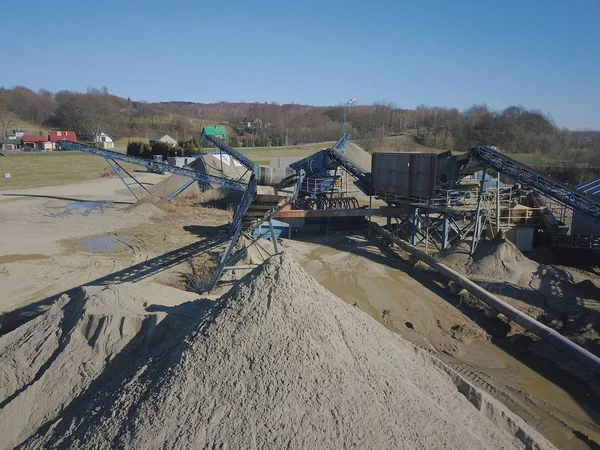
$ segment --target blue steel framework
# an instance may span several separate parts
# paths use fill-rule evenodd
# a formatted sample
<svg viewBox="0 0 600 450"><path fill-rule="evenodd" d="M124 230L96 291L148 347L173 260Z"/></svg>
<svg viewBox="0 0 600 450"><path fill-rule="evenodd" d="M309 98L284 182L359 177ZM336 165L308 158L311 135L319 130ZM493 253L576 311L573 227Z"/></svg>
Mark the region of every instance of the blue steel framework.
<svg viewBox="0 0 600 450"><path fill-rule="evenodd" d="M228 145L223 141L212 135L206 134L204 128L202 132L202 137L210 142L214 145L219 149L228 154L240 162L247 169L256 172L257 165L251 160L244 155Z"/></svg>
<svg viewBox="0 0 600 450"><path fill-rule="evenodd" d="M242 220L252 202L256 196L257 184L255 176L252 176L247 189L237 209L229 229L230 238L225 249L221 255L219 265L206 291L211 291L215 287L223 272L231 264L233 259L231 256L241 234L245 233L250 236L252 231L261 224L265 222L269 223L269 232L261 234L260 238L270 233L270 238L273 244L275 253L278 253L276 238L272 224L272 219L275 214L286 206L293 203L298 195L302 183L305 175L304 171L300 170L291 196L282 200L270 210L266 212L264 216L254 221L245 227ZM258 238L251 241L255 242Z"/></svg>
<svg viewBox="0 0 600 450"><path fill-rule="evenodd" d="M488 207L484 207L485 183L485 169L492 169L507 176L516 182L531 188L556 201L600 223L600 201L578 190L543 175L533 169L506 156L489 147L472 147L469 151L470 160L468 165L473 166L478 164L484 168L480 182L474 221L467 231L472 230L472 237L471 254L473 254L480 240L484 228L483 223L487 218L487 211ZM546 245L585 248L600 248L600 239L592 236L582 237L577 237L557 235L549 235L546 239ZM425 211L433 211L428 204L414 205L420 209L419 213L415 212L409 217L412 222L412 241L416 243L421 241L418 236L423 223L431 223L429 216L425 218L419 216ZM441 222L441 249L445 249L450 241L448 234L453 228L450 214L444 213ZM461 230L460 234L465 235Z"/></svg>
<svg viewBox="0 0 600 450"><path fill-rule="evenodd" d="M328 157L338 166L342 167L358 180L357 186L367 195L371 195L371 174L362 171L359 167L354 164L336 148L331 148L326 150Z"/></svg>
<svg viewBox="0 0 600 450"><path fill-rule="evenodd" d="M175 174L189 178L196 181L207 183L216 184L227 188L244 191L246 190L246 185L240 182L197 172L191 170L149 160L91 146L64 140L58 142L60 149L76 151L92 154L104 157L130 190L133 193L130 186L136 183L143 187L137 180L118 163L119 161L141 166L151 170ZM114 163L135 181L127 184L119 170L115 170ZM187 186L183 185L177 193L181 192ZM186 182L188 186L192 183Z"/></svg>
<svg viewBox="0 0 600 450"><path fill-rule="evenodd" d="M526 185L588 217L600 223L600 201L562 183L545 176L525 165L520 163L505 155L501 154L489 147L471 147L469 152L472 157L479 161L485 166L504 174L519 183Z"/></svg>

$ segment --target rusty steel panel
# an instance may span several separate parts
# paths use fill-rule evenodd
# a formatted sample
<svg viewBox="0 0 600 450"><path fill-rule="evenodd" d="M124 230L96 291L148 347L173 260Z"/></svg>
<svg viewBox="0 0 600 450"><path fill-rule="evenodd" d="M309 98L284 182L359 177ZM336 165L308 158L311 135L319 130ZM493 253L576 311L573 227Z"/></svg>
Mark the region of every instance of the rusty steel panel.
<svg viewBox="0 0 600 450"><path fill-rule="evenodd" d="M372 159L372 190L378 192L412 198L431 199L435 194L437 163L437 155L428 153L374 153Z"/></svg>

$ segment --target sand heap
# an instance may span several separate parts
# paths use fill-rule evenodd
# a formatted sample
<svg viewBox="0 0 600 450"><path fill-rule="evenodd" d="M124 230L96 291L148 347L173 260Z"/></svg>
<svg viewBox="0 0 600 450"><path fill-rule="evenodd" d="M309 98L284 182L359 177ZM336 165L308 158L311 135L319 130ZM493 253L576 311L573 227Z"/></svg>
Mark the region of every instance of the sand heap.
<svg viewBox="0 0 600 450"><path fill-rule="evenodd" d="M127 212L135 215L141 218L145 221L154 220L164 219L168 215L165 211L149 201L142 200L126 208Z"/></svg>
<svg viewBox="0 0 600 450"><path fill-rule="evenodd" d="M191 180L190 178L179 175L172 175L167 178L155 184L149 188L150 192L160 197L167 196ZM183 198L194 197L200 194L201 190L197 182L194 182L189 186L179 195Z"/></svg>
<svg viewBox="0 0 600 450"><path fill-rule="evenodd" d="M249 274L226 296L173 327L163 327L159 336L143 329L143 324L155 331L160 317L128 305L103 305L115 313L104 321L125 323L122 341L109 333L96 331L101 318L73 323L73 309L96 303L59 302L33 326L26 326L6 336L0 343L2 355L12 354L13 368L2 372L3 385L11 378L10 388L2 393L2 400L12 410L0 417L2 435L28 412L40 417L37 432L31 426L3 441L6 446L24 441L23 448L256 448L473 448L551 448L547 441L493 399L480 392L439 363L378 324L375 320L334 296L303 271L289 256L277 255ZM96 378L85 390L77 379ZM31 373L11 372L31 364L35 365ZM107 358L121 363L107 365L103 373L98 370ZM65 378L42 380L51 370ZM51 344L43 351L37 347L47 339ZM71 402L60 400L70 394ZM20 396L33 389L23 400Z"/></svg>
<svg viewBox="0 0 600 450"><path fill-rule="evenodd" d="M477 247L474 257L470 259L470 242L461 242L451 248L446 254L439 258L441 262L473 278L481 280L509 282L522 286L527 286L535 273L539 270L539 265L525 257L512 242L507 239L504 233L500 231L493 240L481 242Z"/></svg>

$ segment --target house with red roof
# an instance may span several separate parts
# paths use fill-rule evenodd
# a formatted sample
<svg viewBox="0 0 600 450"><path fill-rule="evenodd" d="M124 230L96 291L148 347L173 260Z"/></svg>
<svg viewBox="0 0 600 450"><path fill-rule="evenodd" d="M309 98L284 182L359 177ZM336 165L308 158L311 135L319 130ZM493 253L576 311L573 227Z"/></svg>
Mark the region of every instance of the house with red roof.
<svg viewBox="0 0 600 450"><path fill-rule="evenodd" d="M47 135L24 135L22 139L23 141L23 146L24 150L33 150L48 151L52 151L54 145L49 140Z"/></svg>
<svg viewBox="0 0 600 450"><path fill-rule="evenodd" d="M53 150L56 146L56 142L63 140L67 140L72 142L76 142L77 138L75 132L73 131L51 130L49 132L49 139L52 144Z"/></svg>

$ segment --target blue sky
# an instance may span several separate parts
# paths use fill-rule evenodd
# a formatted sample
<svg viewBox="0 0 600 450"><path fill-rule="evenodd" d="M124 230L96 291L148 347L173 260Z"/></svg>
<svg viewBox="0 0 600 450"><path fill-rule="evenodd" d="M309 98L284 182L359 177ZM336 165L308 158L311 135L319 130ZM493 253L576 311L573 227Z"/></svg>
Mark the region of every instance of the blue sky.
<svg viewBox="0 0 600 450"><path fill-rule="evenodd" d="M88 86L107 86L114 95L149 101L183 100L199 102L250 101L335 105L355 96L362 105L385 99L408 109L421 104L463 108L483 103L497 110L515 104L549 113L560 127L600 129L600 0L401 1L397 0L347 1L223 0L208 2L193 0L112 0L94 1L68 0L0 0L1 16L12 18L2 24L0 86L22 85L34 89L85 91Z"/></svg>

